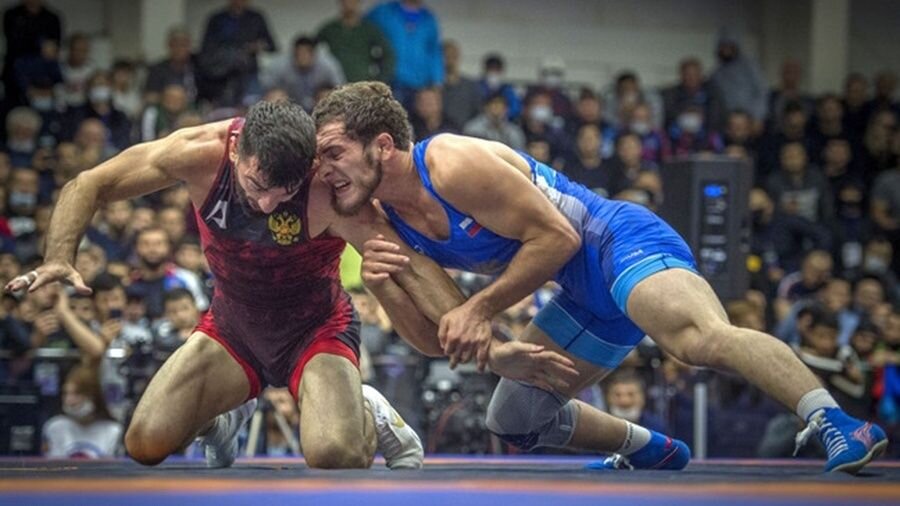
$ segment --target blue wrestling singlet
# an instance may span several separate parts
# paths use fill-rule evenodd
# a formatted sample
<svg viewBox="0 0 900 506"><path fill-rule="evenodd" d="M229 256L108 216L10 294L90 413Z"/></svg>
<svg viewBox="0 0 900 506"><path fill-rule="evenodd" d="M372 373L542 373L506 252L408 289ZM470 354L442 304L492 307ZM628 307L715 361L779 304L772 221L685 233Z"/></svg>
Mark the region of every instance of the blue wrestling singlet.
<svg viewBox="0 0 900 506"><path fill-rule="evenodd" d="M582 236L582 247L554 277L563 289L535 316L534 323L565 350L600 367L614 369L645 335L626 315L627 299L635 285L652 274L670 268L685 268L696 272L696 266L689 248L675 231L655 214L635 204L605 199L527 155L519 153L530 164L532 181ZM390 206L383 205L387 215L400 236L415 250L433 259L442 266L486 274L500 275L517 252L522 243L495 234L456 209L434 190L425 161L425 153L431 138L415 145L413 151L414 163L424 186L444 208L449 219L450 237L445 241L431 239L406 224Z"/></svg>

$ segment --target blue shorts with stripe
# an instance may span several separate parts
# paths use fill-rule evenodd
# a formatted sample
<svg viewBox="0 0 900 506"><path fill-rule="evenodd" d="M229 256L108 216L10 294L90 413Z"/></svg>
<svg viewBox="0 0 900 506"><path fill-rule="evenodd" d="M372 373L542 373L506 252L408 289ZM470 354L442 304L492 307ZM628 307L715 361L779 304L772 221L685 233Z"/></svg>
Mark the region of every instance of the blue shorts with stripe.
<svg viewBox="0 0 900 506"><path fill-rule="evenodd" d="M582 249L570 263L576 262L570 273L557 279L564 289L539 311L533 323L564 349L576 356L600 367L614 369L646 334L627 316L627 300L636 285L654 274L667 269L682 268L697 272L696 265L689 248L678 234L660 218L643 208L629 204L620 208L610 217L603 221L602 233L596 234L583 234Z"/></svg>

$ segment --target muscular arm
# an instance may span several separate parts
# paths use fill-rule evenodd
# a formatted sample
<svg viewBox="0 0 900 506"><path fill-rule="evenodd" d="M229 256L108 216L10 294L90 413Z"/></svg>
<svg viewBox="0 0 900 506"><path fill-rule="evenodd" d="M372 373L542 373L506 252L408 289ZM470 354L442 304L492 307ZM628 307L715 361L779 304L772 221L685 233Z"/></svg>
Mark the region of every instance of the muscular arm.
<svg viewBox="0 0 900 506"><path fill-rule="evenodd" d="M55 261L73 263L77 245L97 209L107 202L137 197L171 186L181 180L190 179L190 171L202 172L221 160L223 145L215 127L223 124L217 124L180 130L162 139L136 145L98 166L82 173L64 186L52 216L47 236L45 258L47 262Z"/></svg>
<svg viewBox="0 0 900 506"><path fill-rule="evenodd" d="M11 292L27 288L32 291L55 280L72 284L80 294L89 294L90 290L73 267L77 245L97 209L107 202L140 196L172 185L179 181L186 181L193 198L205 194L223 154L229 122L224 121L198 127L182 129L162 139L133 146L111 159L83 173L65 185L52 215L46 241L44 264L27 275L17 277L5 286L5 290Z"/></svg>
<svg viewBox="0 0 900 506"><path fill-rule="evenodd" d="M503 155L484 141L452 136L441 136L432 141L426 154L434 186L438 193L462 212L471 216L481 225L502 236L520 241L522 245L504 272L490 285L470 298L466 304L486 319L518 302L544 284L573 256L580 246L580 237L566 219L515 165L517 155L513 152Z"/></svg>

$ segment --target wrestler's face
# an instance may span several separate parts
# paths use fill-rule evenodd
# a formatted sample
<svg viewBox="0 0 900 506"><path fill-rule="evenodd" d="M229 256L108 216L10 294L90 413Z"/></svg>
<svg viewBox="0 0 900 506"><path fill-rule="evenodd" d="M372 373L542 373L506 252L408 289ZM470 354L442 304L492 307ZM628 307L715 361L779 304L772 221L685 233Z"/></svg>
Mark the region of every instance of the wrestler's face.
<svg viewBox="0 0 900 506"><path fill-rule="evenodd" d="M274 211L278 205L291 199L297 193L298 189L289 189L282 187L270 187L264 176L260 171L257 156L246 156L242 157L237 153L236 141L231 143L230 158L235 167L235 177L237 184L237 192L245 211L249 214L268 214Z"/></svg>
<svg viewBox="0 0 900 506"><path fill-rule="evenodd" d="M351 216L356 214L370 201L382 178L382 161L377 158L374 143L367 146L347 136L342 123L334 122L323 126L317 135L317 144L319 164L319 175L331 188L332 206L337 213L343 216Z"/></svg>

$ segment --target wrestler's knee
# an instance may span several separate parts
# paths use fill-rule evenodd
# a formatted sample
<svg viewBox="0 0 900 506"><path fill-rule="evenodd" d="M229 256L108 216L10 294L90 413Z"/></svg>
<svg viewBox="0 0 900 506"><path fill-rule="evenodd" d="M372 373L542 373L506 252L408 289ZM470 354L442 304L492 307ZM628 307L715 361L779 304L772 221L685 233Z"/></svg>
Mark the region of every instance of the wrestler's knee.
<svg viewBox="0 0 900 506"><path fill-rule="evenodd" d="M677 358L691 366L700 367L720 368L727 361L731 340L735 334L731 325L725 322L715 321L701 324L693 323L685 327L668 339L665 348Z"/></svg>
<svg viewBox="0 0 900 506"><path fill-rule="evenodd" d="M126 451L131 458L141 464L151 466L158 464L176 450L178 443L173 444L170 440L171 435L164 427L146 420L134 418L127 429L124 440Z"/></svg>
<svg viewBox="0 0 900 506"><path fill-rule="evenodd" d="M577 409L574 403L559 395L528 385L504 378L502 378L494 392L487 411L486 425L489 430L507 443L524 450L530 450L537 447L564 447L571 438L577 416Z"/></svg>
<svg viewBox="0 0 900 506"><path fill-rule="evenodd" d="M368 455L364 444L360 441L352 441L335 438L326 438L311 445L304 445L303 454L307 464L310 468L334 469L368 468L371 463L371 455Z"/></svg>

